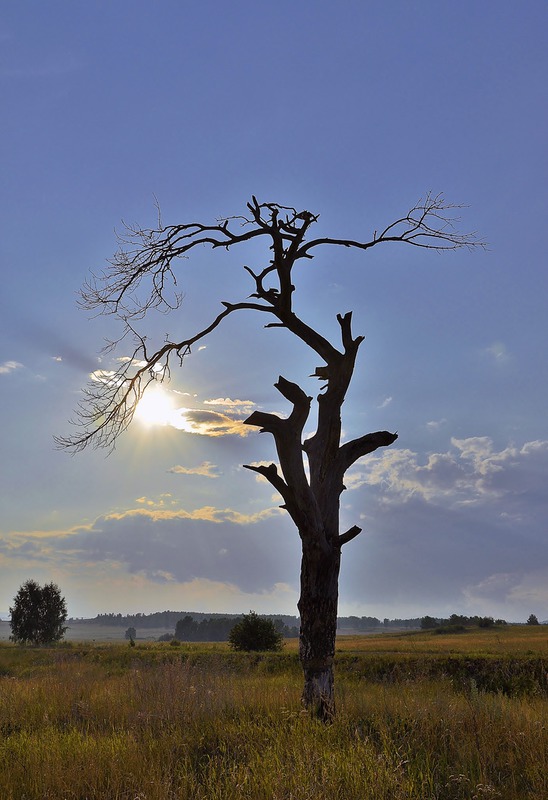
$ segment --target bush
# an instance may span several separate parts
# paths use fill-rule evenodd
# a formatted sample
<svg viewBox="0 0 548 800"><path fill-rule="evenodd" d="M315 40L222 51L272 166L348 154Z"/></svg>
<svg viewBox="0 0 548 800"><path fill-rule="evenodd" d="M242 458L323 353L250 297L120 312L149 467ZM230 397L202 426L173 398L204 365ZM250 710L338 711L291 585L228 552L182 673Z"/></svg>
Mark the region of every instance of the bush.
<svg viewBox="0 0 548 800"><path fill-rule="evenodd" d="M259 617L254 611L250 611L249 615L245 615L234 625L229 634L229 643L232 648L237 651L278 651L282 649L283 643L283 635L276 628L272 620Z"/></svg>
<svg viewBox="0 0 548 800"><path fill-rule="evenodd" d="M67 628L64 623L67 617L66 603L57 585L53 583L45 584L42 588L35 580L28 580L19 589L14 601L14 605L9 609L11 616L10 624L12 632L11 638L14 642L22 644L44 645L53 643L62 639Z"/></svg>

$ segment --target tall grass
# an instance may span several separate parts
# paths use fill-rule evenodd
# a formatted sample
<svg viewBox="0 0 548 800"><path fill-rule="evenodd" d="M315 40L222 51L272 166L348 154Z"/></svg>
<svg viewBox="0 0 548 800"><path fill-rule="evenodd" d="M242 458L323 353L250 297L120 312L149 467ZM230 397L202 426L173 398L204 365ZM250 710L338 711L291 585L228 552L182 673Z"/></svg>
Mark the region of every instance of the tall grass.
<svg viewBox="0 0 548 800"><path fill-rule="evenodd" d="M7 674L0 678L0 799L5 800L212 800L328 800L485 800L538 800L548 797L548 760L547 701L543 695L510 696L480 691L473 678L458 690L450 678L415 677L374 683L344 669L338 676L338 716L330 727L319 724L300 711L301 680L294 657L283 654L280 659L235 658L221 649L190 653L167 647L109 647L40 651L0 648L0 662Z"/></svg>

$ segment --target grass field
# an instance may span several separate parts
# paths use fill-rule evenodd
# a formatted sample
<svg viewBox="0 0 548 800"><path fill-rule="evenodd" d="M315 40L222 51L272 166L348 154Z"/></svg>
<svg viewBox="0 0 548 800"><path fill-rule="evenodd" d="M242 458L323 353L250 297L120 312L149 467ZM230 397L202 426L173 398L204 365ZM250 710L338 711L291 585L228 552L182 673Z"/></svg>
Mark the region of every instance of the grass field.
<svg viewBox="0 0 548 800"><path fill-rule="evenodd" d="M427 633L340 638L337 643L337 720L326 727L309 718L300 708L301 679L295 642L290 642L281 654L232 654L225 645L186 645L71 642L51 649L20 648L6 643L0 645L0 799L5 800L202 800L263 799L282 800L461 800L546 800L548 796L548 627L512 627L444 636Z"/></svg>
<svg viewBox="0 0 548 800"><path fill-rule="evenodd" d="M106 625L83 621L79 621L75 623L68 623L68 628L65 637L65 641L80 642L124 642L127 625ZM143 628L137 630L138 639L149 641L155 641L162 635L166 633L173 633L173 628ZM0 641L8 641L11 634L11 630L9 622L5 621L0 621Z"/></svg>

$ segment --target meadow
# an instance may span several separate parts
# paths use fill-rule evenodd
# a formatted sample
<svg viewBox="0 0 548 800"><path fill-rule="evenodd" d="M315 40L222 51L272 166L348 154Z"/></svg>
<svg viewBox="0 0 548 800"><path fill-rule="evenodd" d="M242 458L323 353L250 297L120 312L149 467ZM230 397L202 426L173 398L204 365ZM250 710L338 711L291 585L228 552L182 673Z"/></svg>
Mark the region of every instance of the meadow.
<svg viewBox="0 0 548 800"><path fill-rule="evenodd" d="M336 659L337 719L328 727L310 718L300 707L301 676L294 640L280 654L234 654L224 645L189 645L68 642L52 648L26 648L0 643L0 799L5 800L237 800L328 800L534 800L548 799L548 627L509 626L456 634L412 633L338 638Z"/></svg>

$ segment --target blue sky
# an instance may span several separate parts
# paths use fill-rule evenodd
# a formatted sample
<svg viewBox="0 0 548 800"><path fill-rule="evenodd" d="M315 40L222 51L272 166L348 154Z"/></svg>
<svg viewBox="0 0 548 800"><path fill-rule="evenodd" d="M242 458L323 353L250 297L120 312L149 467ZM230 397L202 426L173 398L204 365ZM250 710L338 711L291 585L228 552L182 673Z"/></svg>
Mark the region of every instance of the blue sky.
<svg viewBox="0 0 548 800"><path fill-rule="evenodd" d="M547 5L543 2L277 2L132 2L3 3L0 13L1 152L0 435L0 610L7 610L21 582L31 577L60 584L72 615L163 610L297 612L299 541L271 489L240 465L275 458L271 440L236 423L253 409L286 412L273 386L280 373L313 394L316 357L251 315L231 319L172 376L168 395L184 424L147 425L136 419L111 456L91 450L72 457L55 449L52 436L67 433L82 388L94 371L113 369L125 352L99 357L104 339L116 334L111 321L90 318L76 305L76 294L91 269L98 270L115 251L122 222L155 225L157 198L166 224L241 214L250 196L320 213L317 234L368 239L431 190L461 204L462 230L478 230L490 249L437 254L399 245L362 253L327 248L298 272L296 302L305 319L328 335L336 333L336 313L354 311L354 332L366 335L343 416L348 438L379 429L398 430L398 443L353 468L343 498L343 525L361 524L365 531L343 550L340 613L400 617L457 612L525 620L530 613L548 618L547 470L548 466L545 237L547 168ZM152 339L190 335L218 312L220 300L238 300L250 292L242 264L263 265L269 255L254 245L228 254L199 250L178 267L184 303L177 315L151 317L146 330Z"/></svg>

